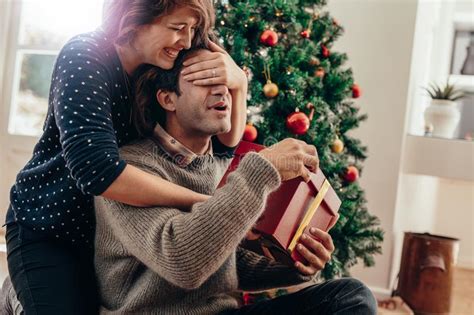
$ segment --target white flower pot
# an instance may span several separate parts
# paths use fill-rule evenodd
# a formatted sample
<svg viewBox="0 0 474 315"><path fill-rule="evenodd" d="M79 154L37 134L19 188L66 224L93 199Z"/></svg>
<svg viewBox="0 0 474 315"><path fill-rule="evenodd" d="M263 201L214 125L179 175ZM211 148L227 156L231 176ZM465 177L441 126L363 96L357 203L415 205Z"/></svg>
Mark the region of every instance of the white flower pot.
<svg viewBox="0 0 474 315"><path fill-rule="evenodd" d="M431 124L433 127L433 136L440 137L449 138L453 138L457 127L460 120L460 111L456 105L456 103L452 101L446 100L433 99L430 106L427 107L424 113L425 123L427 125Z"/></svg>

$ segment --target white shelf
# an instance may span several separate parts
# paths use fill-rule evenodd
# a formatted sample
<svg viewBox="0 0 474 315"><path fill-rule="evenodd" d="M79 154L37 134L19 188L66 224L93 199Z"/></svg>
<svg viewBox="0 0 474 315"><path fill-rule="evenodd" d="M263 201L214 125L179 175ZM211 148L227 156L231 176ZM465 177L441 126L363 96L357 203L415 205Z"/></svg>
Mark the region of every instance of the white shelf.
<svg viewBox="0 0 474 315"><path fill-rule="evenodd" d="M453 179L469 181L474 181L474 142L462 140L408 135L406 136L405 151L403 161L403 173L425 175Z"/></svg>
<svg viewBox="0 0 474 315"><path fill-rule="evenodd" d="M451 75L450 74L449 79L450 84L454 84L457 88L461 89L467 92L474 92L474 75Z"/></svg>

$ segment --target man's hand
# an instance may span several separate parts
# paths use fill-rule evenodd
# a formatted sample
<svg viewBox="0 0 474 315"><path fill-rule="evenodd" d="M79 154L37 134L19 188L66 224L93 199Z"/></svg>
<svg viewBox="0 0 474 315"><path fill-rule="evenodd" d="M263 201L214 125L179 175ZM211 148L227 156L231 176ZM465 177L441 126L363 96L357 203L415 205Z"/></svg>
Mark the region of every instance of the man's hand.
<svg viewBox="0 0 474 315"><path fill-rule="evenodd" d="M310 180L310 171L315 172L319 166L319 158L315 146L309 145L303 141L291 138L287 138L259 152L259 154L272 163L279 173L283 182L300 176L307 182Z"/></svg>
<svg viewBox="0 0 474 315"><path fill-rule="evenodd" d="M302 274L311 276L324 269L325 265L331 258L331 256L335 248L330 234L319 229L311 228L310 230L310 234L303 234L300 239L300 241L296 248L301 255L305 258L309 265L305 265L300 262L296 262L295 266ZM331 222L328 230L334 226L339 216L338 214Z"/></svg>

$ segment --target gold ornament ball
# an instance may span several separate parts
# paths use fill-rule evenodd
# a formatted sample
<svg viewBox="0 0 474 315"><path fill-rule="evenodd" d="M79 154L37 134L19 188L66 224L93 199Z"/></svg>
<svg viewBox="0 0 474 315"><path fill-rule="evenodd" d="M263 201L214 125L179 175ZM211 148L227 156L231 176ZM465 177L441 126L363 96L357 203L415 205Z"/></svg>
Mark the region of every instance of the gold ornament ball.
<svg viewBox="0 0 474 315"><path fill-rule="evenodd" d="M277 96L279 92L278 86L274 83L268 80L263 89L264 95L268 98L273 98Z"/></svg>
<svg viewBox="0 0 474 315"><path fill-rule="evenodd" d="M344 148L344 144L340 139L336 139L332 144L331 148L333 152L338 154L342 152Z"/></svg>

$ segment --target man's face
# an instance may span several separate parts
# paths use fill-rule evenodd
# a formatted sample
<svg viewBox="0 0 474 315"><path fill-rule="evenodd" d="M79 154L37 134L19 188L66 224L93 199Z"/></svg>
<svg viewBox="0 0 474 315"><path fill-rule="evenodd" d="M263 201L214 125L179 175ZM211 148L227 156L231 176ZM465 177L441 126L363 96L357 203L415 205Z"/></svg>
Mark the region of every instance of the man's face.
<svg viewBox="0 0 474 315"><path fill-rule="evenodd" d="M174 92L171 97L175 104L175 112L176 120L184 131L190 134L198 134L204 136L209 136L228 132L231 128L231 96L226 85L201 86L195 85L192 82L184 81L181 74L179 80L179 84L181 95L177 96ZM185 58L187 59L198 55L211 54L209 50L199 50Z"/></svg>

